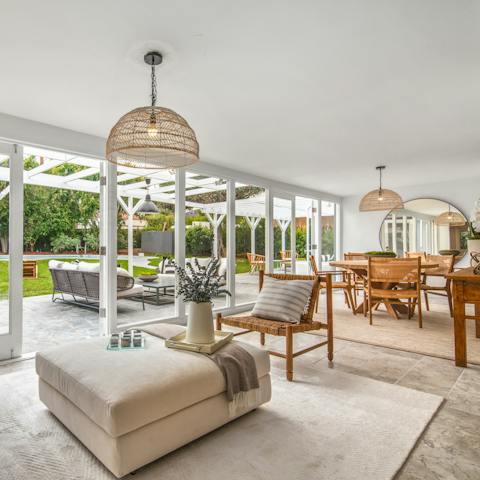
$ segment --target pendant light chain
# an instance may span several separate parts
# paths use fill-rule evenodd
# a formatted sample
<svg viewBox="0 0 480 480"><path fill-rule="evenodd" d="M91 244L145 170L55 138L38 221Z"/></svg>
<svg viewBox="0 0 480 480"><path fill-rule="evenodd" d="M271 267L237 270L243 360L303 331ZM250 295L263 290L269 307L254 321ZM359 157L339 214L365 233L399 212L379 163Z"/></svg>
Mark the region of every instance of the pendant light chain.
<svg viewBox="0 0 480 480"><path fill-rule="evenodd" d="M156 78L155 65L152 65L151 68L151 99L152 107L155 107L157 99L157 83Z"/></svg>

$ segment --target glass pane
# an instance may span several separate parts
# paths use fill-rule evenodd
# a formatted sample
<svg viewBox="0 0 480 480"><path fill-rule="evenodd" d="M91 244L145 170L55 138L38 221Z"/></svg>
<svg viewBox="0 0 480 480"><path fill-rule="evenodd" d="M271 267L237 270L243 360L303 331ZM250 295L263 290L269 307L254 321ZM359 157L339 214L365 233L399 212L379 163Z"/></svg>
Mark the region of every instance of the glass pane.
<svg viewBox="0 0 480 480"><path fill-rule="evenodd" d="M274 241L274 272L283 273L289 273L292 271L291 252L291 213L292 203L290 200L274 197L273 202L273 219Z"/></svg>
<svg viewBox="0 0 480 480"><path fill-rule="evenodd" d="M226 198L227 180L186 172L186 230L185 234L186 254L186 261L194 264L196 258L201 266L207 266L211 258L217 258L220 262L217 274L222 278L222 283L226 284L227 278L227 203ZM226 294L213 299L214 308L224 307L228 305Z"/></svg>
<svg viewBox="0 0 480 480"><path fill-rule="evenodd" d="M23 313L24 322L23 337L23 352L37 351L56 345L98 335L99 268L98 246L99 230L99 161L68 155L58 152L40 150L26 147L24 151L24 186Z"/></svg>
<svg viewBox="0 0 480 480"><path fill-rule="evenodd" d="M258 271L264 268L265 260L265 190L259 187L237 183L235 191L236 233L235 237L236 245L236 269L235 280L236 284L235 291L237 305L254 302L258 294Z"/></svg>
<svg viewBox="0 0 480 480"><path fill-rule="evenodd" d="M8 157L0 155L0 168L2 180L0 180L0 335L9 333L9 304L8 300L9 290L9 251L8 247L9 231L9 178L10 180Z"/></svg>
<svg viewBox="0 0 480 480"><path fill-rule="evenodd" d="M154 319L167 319L175 316L175 272L173 263L175 259L174 242L176 189L175 184L175 173L166 171L160 171L134 176L130 169L118 168L118 193L123 201L118 203L118 227L117 234L119 266L126 270L135 278L136 288L143 287L143 303L142 293L117 300L118 325Z"/></svg>
<svg viewBox="0 0 480 480"><path fill-rule="evenodd" d="M296 273L301 274L310 274L311 268L309 257L313 255L318 263L317 255L318 247L318 201L303 197L296 197L296 206L295 210L296 222L296 244L297 252ZM318 265L319 269L325 269L319 265Z"/></svg>
<svg viewBox="0 0 480 480"><path fill-rule="evenodd" d="M335 204L331 202L322 201L321 206L322 238L321 258L322 262L328 262L335 259L335 241L336 243L335 232L336 225L335 218Z"/></svg>

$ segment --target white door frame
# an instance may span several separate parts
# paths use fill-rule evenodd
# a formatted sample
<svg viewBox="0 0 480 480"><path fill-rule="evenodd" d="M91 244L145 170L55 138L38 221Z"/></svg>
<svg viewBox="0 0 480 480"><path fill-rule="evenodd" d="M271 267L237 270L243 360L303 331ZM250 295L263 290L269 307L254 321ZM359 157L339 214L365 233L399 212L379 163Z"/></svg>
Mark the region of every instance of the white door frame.
<svg viewBox="0 0 480 480"><path fill-rule="evenodd" d="M9 332L0 335L0 360L8 359L21 356L22 352L23 328L23 150L22 146L14 144L0 144L0 153L9 156L10 163L9 222L9 294L8 298L9 306Z"/></svg>

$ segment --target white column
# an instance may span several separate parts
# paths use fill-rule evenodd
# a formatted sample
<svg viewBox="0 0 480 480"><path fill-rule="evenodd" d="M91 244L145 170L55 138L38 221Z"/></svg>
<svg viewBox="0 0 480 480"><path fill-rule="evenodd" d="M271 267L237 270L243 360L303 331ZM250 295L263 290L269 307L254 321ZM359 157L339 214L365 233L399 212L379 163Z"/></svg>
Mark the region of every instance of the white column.
<svg viewBox="0 0 480 480"><path fill-rule="evenodd" d="M276 220L276 221L278 225L281 230L281 247L282 251L286 251L286 229L287 231L289 224L290 226L290 220Z"/></svg>
<svg viewBox="0 0 480 480"><path fill-rule="evenodd" d="M323 266L321 261L322 255L322 234L323 236L322 227L322 204L321 200L318 200L318 211L317 215L318 219L317 224L317 233L318 243L316 257L316 262L319 269L323 271ZM309 266L308 258L307 263ZM310 272L310 266L308 270Z"/></svg>
<svg viewBox="0 0 480 480"><path fill-rule="evenodd" d="M417 245L417 221L416 217L413 217L412 220L412 237L413 239L410 243L410 250L413 251L419 251L419 247Z"/></svg>
<svg viewBox="0 0 480 480"><path fill-rule="evenodd" d="M128 216L127 223L127 232L128 254L128 271L131 276L133 276L134 259L133 250L133 197L129 196L128 199L128 210L127 212Z"/></svg>
<svg viewBox="0 0 480 480"><path fill-rule="evenodd" d="M308 209L307 208L306 223L306 251L307 263L310 253L310 219L308 211Z"/></svg>
<svg viewBox="0 0 480 480"><path fill-rule="evenodd" d="M231 292L231 297L227 295L227 306L231 307L235 306L235 286L236 264L236 239L235 235L236 233L235 228L236 224L235 207L235 181L231 180L228 180L227 185L227 260L227 289Z"/></svg>
<svg viewBox="0 0 480 480"><path fill-rule="evenodd" d="M251 238L251 252L254 256L256 252L256 237L255 235L256 229L261 219L261 217L253 217L251 218L247 216L245 216L246 221L250 228Z"/></svg>
<svg viewBox="0 0 480 480"><path fill-rule="evenodd" d="M294 196L291 202L291 233L290 231L291 239L290 241L291 245L291 272L294 274L296 271L296 201Z"/></svg>
<svg viewBox="0 0 480 480"><path fill-rule="evenodd" d="M225 217L225 214L221 214L215 213L211 214L207 212L205 212L206 215L213 228L214 235L212 256L215 258L219 258L218 245L218 230L222 222Z"/></svg>
<svg viewBox="0 0 480 480"><path fill-rule="evenodd" d="M386 219L384 223L384 229L383 233L384 235L384 239L385 247L389 246L390 243L389 238L389 225L391 224L391 220Z"/></svg>
<svg viewBox="0 0 480 480"><path fill-rule="evenodd" d="M266 188L265 193L265 242L266 272L273 272L274 258L274 254L273 219L273 196L270 190Z"/></svg>
<svg viewBox="0 0 480 480"><path fill-rule="evenodd" d="M407 217L404 215L402 218L402 235L403 245L403 249L404 257L407 250L407 236L408 232L407 225Z"/></svg>
<svg viewBox="0 0 480 480"><path fill-rule="evenodd" d="M175 193L176 197L175 202L175 226L174 230L175 246L175 261L177 265L184 267L185 265L185 184L185 169L176 169L175 186ZM181 323L185 323L186 319L185 304L182 298L175 298L175 312Z"/></svg>
<svg viewBox="0 0 480 480"><path fill-rule="evenodd" d="M396 225L396 214L392 214L392 251L396 253L397 253L397 244Z"/></svg>
<svg viewBox="0 0 480 480"><path fill-rule="evenodd" d="M100 252L103 289L101 291L101 297L103 297L103 303L105 310L100 312L101 315L100 320L101 333L107 335L117 330L117 169L116 165L110 162L106 162L106 173L105 178L106 184L103 190L103 199L101 202L101 230L103 230L102 238L103 242L100 248Z"/></svg>
<svg viewBox="0 0 480 480"><path fill-rule="evenodd" d="M421 250L425 250L424 241L424 231L423 220L421 219L419 219L419 243L419 249Z"/></svg>
<svg viewBox="0 0 480 480"><path fill-rule="evenodd" d="M24 201L23 182L23 147L19 145L14 145L12 153L10 157L10 191L9 214L9 330L12 337L12 342L10 350L10 357L16 357L22 355L23 321L23 219L24 215L23 210Z"/></svg>

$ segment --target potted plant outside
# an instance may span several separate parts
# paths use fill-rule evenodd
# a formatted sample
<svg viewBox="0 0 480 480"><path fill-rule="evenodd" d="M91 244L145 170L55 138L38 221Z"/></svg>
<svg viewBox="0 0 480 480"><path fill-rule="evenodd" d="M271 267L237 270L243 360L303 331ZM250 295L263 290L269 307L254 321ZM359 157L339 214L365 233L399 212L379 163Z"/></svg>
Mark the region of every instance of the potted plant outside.
<svg viewBox="0 0 480 480"><path fill-rule="evenodd" d="M212 309L212 299L222 294L230 295L230 292L221 286L222 278L218 276L219 259L212 259L206 267L200 265L197 259L194 259L194 267L191 262L186 263L186 269L175 264L175 268L177 275L177 296L181 296L184 302L189 304L186 336L186 340L191 343L204 344L213 343L215 339L214 332Z"/></svg>

